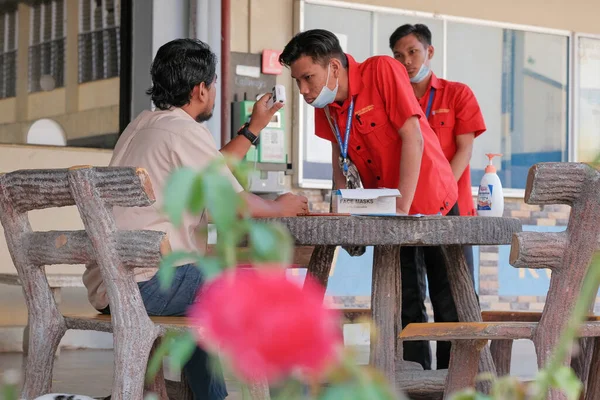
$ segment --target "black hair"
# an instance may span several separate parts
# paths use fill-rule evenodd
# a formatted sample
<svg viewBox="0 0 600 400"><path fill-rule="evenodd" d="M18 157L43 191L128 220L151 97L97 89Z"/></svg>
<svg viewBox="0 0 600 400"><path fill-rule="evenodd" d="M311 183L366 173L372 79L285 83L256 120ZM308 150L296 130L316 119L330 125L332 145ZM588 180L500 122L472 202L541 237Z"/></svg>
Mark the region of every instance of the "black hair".
<svg viewBox="0 0 600 400"><path fill-rule="evenodd" d="M153 102L159 109L164 110L174 107L182 107L190 102L191 94L194 87L202 83L208 87L215 81L217 58L206 43L195 39L176 39L161 46L158 51L151 66L152 87L145 92L150 95Z"/></svg>
<svg viewBox="0 0 600 400"><path fill-rule="evenodd" d="M431 32L427 26L423 24L417 24L413 25L409 24L406 24L401 26L394 31L390 37L389 42L390 49L394 50L393 49L397 42L401 39L411 34L415 35L415 36L426 48L432 44L432 36Z"/></svg>
<svg viewBox="0 0 600 400"><path fill-rule="evenodd" d="M328 64L331 59L335 58L341 61L343 67L347 68L348 64L348 60L342 49L338 39L333 33L322 29L316 29L297 33L285 47L278 60L282 65L289 66L303 56L310 56L314 62L324 66Z"/></svg>

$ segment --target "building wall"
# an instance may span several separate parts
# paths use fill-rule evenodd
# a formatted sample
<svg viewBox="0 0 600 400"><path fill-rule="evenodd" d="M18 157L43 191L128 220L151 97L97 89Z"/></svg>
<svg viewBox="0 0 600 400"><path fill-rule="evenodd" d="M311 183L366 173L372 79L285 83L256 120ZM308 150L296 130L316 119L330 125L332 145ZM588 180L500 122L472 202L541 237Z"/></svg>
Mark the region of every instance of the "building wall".
<svg viewBox="0 0 600 400"><path fill-rule="evenodd" d="M22 2L19 7L19 78L16 98L0 100L0 143L24 143L28 127L36 119L50 116L62 126L68 138L76 138L83 135L118 132L119 78L78 85L76 74L67 73L65 88L31 95L27 93L27 56L29 28L28 6ZM600 34L596 16L600 13L600 2L590 0L552 1L542 0L487 2L484 7L477 0L459 0L451 2L439 0L353 0L349 2L496 21L531 25L589 33ZM299 18L299 2L295 0L231 0L231 51L259 53L263 49L282 49L296 31ZM46 168L67 167L79 164L106 165L110 158L110 151L64 148L0 145L0 173L23 168ZM502 296L498 270L499 251L497 247L481 248L479 267L480 297L483 309L541 309L544 300L543 296ZM521 218L524 224L540 226L545 225L565 225L568 215L568 207L549 206L544 208L525 205L521 199L507 199L505 215ZM81 223L75 209L66 208L41 211L31 214L33 229L81 229ZM24 304L19 289L1 287L0 292L0 324L24 324ZM68 0L67 70L73 71L77 66L77 29L78 0ZM89 309L82 290L67 291L64 307L69 310ZM305 190L313 210L328 211L327 191ZM15 272L4 242L0 241L0 272ZM368 306L368 294L335 300L345 305ZM292 93L293 83L287 70L277 78L278 83L285 85L288 93ZM286 134L290 137L294 120L293 112L285 112ZM51 272L65 272L80 271L82 267L63 267L52 268ZM287 140L289 157L294 157L293 140ZM296 99L290 96L289 111L295 106ZM142 66L140 71L148 69Z"/></svg>
<svg viewBox="0 0 600 400"><path fill-rule="evenodd" d="M18 39L17 60L18 68L16 97L0 100L0 137L0 143L17 144L26 144L29 127L39 119L50 118L59 124L63 130L67 140L106 134L116 134L119 129L119 79L115 78L79 84L78 78L79 58L78 38L79 30L79 0L66 0L66 32L67 36L65 54L65 86L49 91L32 93L28 92L29 42L31 5L21 2L18 7Z"/></svg>

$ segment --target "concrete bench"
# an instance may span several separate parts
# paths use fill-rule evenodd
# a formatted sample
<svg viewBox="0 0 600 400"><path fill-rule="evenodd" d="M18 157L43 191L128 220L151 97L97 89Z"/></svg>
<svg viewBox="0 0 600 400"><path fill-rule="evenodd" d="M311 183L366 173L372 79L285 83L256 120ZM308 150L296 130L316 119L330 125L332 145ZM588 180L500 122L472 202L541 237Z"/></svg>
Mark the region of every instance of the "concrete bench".
<svg viewBox="0 0 600 400"><path fill-rule="evenodd" d="M61 292L63 288L80 288L84 287L81 274L48 274L46 277L51 291L57 306L61 304L62 300ZM23 286L18 274L6 273L0 273L0 284L4 284L14 286ZM29 333L29 324L27 324L23 332L23 354L28 355ZM60 353L60 346L56 353L57 357Z"/></svg>
<svg viewBox="0 0 600 400"><path fill-rule="evenodd" d="M449 340L453 342L445 398L454 391L472 385L477 371L478 352L487 340L508 346L499 346L493 354L496 369L500 374L509 372L512 339L531 339L534 343L539 367L543 368L549 360L576 304L594 253L600 248L600 171L582 163L541 163L533 166L529 172L525 194L525 203L537 205L568 204L572 207L567 231L546 233L534 232L522 232L514 234L511 246L510 264L517 268L551 269L552 273L544 310L541 314L484 313L485 319L501 319L495 322L476 322L409 324L400 335L400 340ZM578 332L580 338L590 338L587 342L588 347L578 355L580 362L576 372L584 384L586 400L600 400L600 324L595 317L590 317L588 322L584 322ZM564 400L565 395L557 390L550 390L548 400ZM570 356L565 361L566 366L572 361ZM513 322L516 318L526 322ZM453 291L453 297L461 296Z"/></svg>
<svg viewBox="0 0 600 400"><path fill-rule="evenodd" d="M164 253L171 251L165 232L149 231L121 231L117 229L111 212L112 206L129 207L150 206L155 200L150 179L144 169L83 166L67 169L23 170L0 174L0 220L4 229L7 245L18 274L18 280L12 282L22 284L28 310L29 336L24 381L21 397L29 399L51 392L54 359L59 343L68 329L113 331L114 365L112 397L142 400L146 391L156 392L162 400L167 398L167 390L162 369L153 382L146 383L144 377L149 357L159 343L167 325L171 327L185 323L185 318L172 318L173 323L154 322L148 316L132 273L131 268L157 267ZM96 265L104 277L112 313L109 317L96 319L86 315L66 317L60 312L51 283L53 277L46 274L45 265ZM86 230L33 232L27 214L33 210L76 205ZM184 379L178 398L192 398Z"/></svg>

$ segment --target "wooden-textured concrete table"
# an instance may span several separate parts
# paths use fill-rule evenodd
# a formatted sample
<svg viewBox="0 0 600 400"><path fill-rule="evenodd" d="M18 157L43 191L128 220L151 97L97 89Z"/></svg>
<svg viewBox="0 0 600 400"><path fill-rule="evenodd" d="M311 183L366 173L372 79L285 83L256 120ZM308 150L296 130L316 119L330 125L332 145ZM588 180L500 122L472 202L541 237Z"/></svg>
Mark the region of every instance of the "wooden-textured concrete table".
<svg viewBox="0 0 600 400"><path fill-rule="evenodd" d="M462 248L463 245L506 245L511 243L513 234L521 231L521 222L515 218L479 217L449 217L435 216L413 217L329 216L308 216L304 217L269 219L283 224L288 228L297 246L315 246L308 269L309 273L326 287L336 246L374 246L373 275L371 301L373 320L377 328L378 339L371 342L371 352L370 363L381 370L392 383L397 381L396 364L402 365L402 345L398 338L401 327L401 283L400 254L401 246L443 246L449 267L448 274L460 321L481 321L481 312ZM482 353L481 370L494 371L494 365L488 347Z"/></svg>

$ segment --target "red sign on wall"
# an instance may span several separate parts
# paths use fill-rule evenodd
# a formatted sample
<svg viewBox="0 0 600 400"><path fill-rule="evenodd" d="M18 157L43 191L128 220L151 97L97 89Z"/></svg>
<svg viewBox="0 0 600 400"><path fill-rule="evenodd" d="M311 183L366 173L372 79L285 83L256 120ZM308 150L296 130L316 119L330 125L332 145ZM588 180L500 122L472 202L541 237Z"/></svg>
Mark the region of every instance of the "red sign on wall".
<svg viewBox="0 0 600 400"><path fill-rule="evenodd" d="M280 75L283 71L283 67L278 61L281 51L273 50L263 50L262 55L262 73L267 74Z"/></svg>

